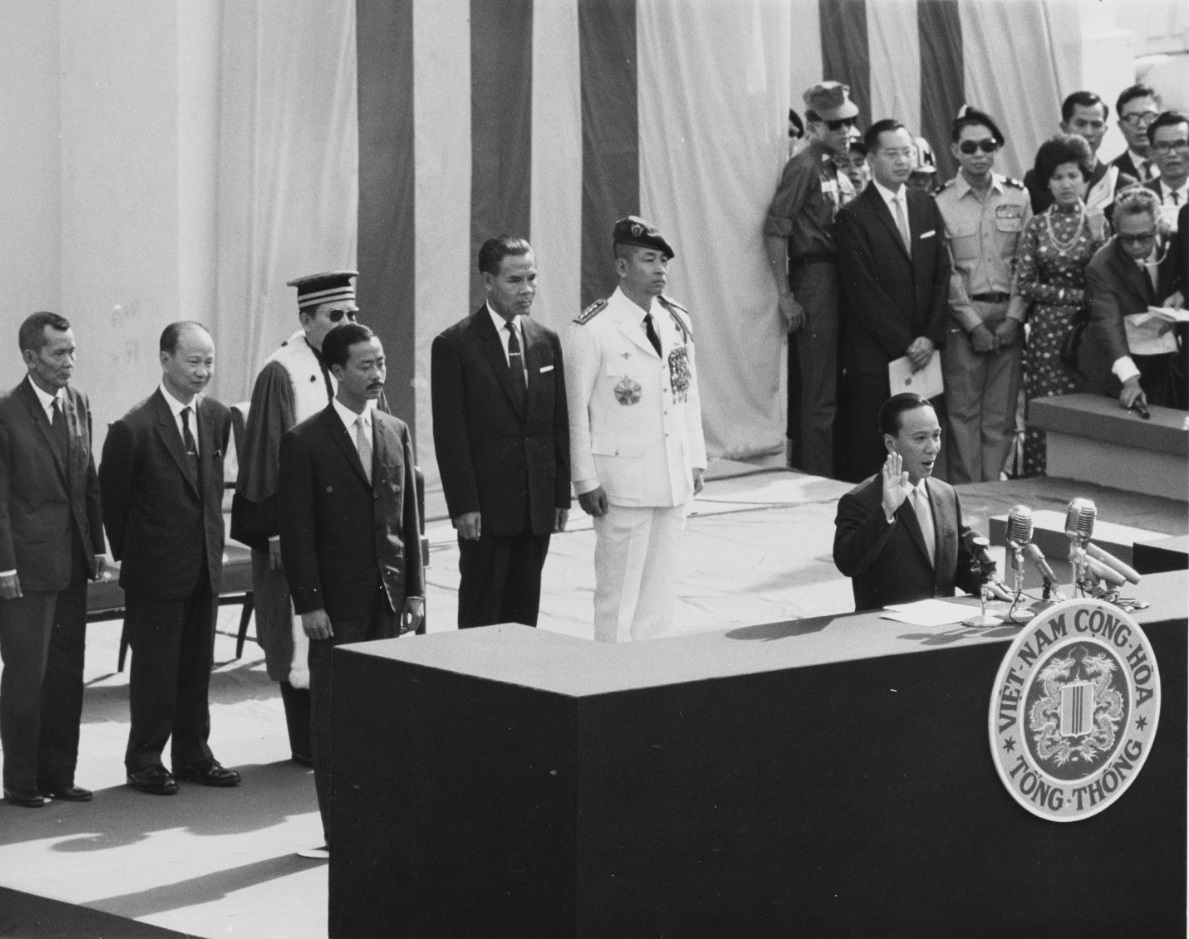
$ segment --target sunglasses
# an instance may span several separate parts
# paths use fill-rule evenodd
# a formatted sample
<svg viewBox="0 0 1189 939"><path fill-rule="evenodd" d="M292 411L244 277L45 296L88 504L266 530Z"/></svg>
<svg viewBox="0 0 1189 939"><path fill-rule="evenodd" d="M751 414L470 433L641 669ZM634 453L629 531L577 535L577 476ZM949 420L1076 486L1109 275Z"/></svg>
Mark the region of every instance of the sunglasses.
<svg viewBox="0 0 1189 939"><path fill-rule="evenodd" d="M1118 237L1121 242L1128 243L1142 243L1156 240L1157 234L1154 230L1153 232L1132 235L1124 234L1119 234Z"/></svg>
<svg viewBox="0 0 1189 939"><path fill-rule="evenodd" d="M962 141L959 145L960 152L966 155L972 155L980 150L987 155L996 152L999 147L999 143L993 139L984 139L979 141Z"/></svg>
<svg viewBox="0 0 1189 939"><path fill-rule="evenodd" d="M825 124L830 131L837 131L845 127L849 128L855 126L857 121L857 117L850 117L850 118L831 120L826 120L821 123Z"/></svg>
<svg viewBox="0 0 1189 939"><path fill-rule="evenodd" d="M327 316L330 321L337 324L346 317L353 321L358 317L358 310L345 311L340 309L328 311Z"/></svg>

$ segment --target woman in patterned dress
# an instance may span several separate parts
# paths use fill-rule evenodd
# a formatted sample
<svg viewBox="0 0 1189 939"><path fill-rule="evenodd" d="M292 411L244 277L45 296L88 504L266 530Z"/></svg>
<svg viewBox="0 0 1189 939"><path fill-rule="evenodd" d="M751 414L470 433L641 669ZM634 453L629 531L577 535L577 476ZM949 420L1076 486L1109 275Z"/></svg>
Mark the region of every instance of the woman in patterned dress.
<svg viewBox="0 0 1189 939"><path fill-rule="evenodd" d="M1059 135L1043 143L1036 156L1035 177L1052 192L1055 202L1050 208L1034 217L1026 228L1016 255L1017 273L1016 291L1031 303L1024 367L1025 402L1044 397L1079 392L1082 382L1078 372L1062 363L1060 351L1073 322L1085 312L1085 266L1110 235L1102 212L1087 211L1083 199L1092 167L1092 154L1086 141L1078 135ZM1025 433L1023 468L1024 476L1044 475L1046 470L1046 444L1044 432L1029 428Z"/></svg>

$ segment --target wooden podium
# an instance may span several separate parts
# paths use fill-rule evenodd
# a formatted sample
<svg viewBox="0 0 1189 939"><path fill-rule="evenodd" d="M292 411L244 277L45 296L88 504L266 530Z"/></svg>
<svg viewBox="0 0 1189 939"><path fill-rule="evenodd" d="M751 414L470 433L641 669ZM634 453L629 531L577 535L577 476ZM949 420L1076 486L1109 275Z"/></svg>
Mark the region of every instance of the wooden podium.
<svg viewBox="0 0 1189 939"><path fill-rule="evenodd" d="M1186 923L1186 579L1178 573L1147 576L1135 592L1153 604L1139 619L1158 657L1164 695L1159 727L1147 764L1124 797L1099 815L1065 825L1037 819L1016 804L997 778L988 740L988 714L996 671L1017 629L913 628L868 614L820 618L620 646L598 644L519 626L501 626L350 646L334 651L334 846L330 868L330 936L490 937L1092 935L1184 936Z"/></svg>

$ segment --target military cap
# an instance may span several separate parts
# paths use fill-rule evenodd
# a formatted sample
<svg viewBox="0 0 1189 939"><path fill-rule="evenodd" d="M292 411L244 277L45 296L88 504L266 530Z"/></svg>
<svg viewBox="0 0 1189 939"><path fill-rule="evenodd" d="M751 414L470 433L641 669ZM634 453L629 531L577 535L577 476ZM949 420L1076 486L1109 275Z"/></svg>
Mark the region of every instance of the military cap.
<svg viewBox="0 0 1189 939"><path fill-rule="evenodd" d="M286 285L297 288L298 307L300 311L328 303L344 301L355 301L356 295L353 280L359 273L353 270L340 270L317 273L289 280Z"/></svg>
<svg viewBox="0 0 1189 939"><path fill-rule="evenodd" d="M804 92L803 99L808 110L813 112L821 121L838 120L858 116L859 110L849 97L849 86L833 81L825 81L815 85Z"/></svg>
<svg viewBox="0 0 1189 939"><path fill-rule="evenodd" d="M633 245L663 252L666 260L673 258L675 254L673 250L659 230L637 216L628 216L618 220L615 224L613 231L613 244Z"/></svg>
<svg viewBox="0 0 1189 939"><path fill-rule="evenodd" d="M962 127L973 125L981 125L988 129L996 141L1001 147L1007 143L1005 137L995 122L988 114L965 103L959 110L953 124L953 136L955 140Z"/></svg>

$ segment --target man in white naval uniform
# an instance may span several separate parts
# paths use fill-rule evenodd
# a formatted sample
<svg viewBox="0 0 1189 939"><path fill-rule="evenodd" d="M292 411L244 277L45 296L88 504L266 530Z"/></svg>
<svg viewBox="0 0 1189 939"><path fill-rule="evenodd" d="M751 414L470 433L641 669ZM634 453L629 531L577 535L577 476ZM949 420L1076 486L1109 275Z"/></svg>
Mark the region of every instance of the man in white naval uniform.
<svg viewBox="0 0 1189 939"><path fill-rule="evenodd" d="M610 298L596 302L574 321L564 350L570 422L571 476L582 509L592 516L596 533L594 635L599 641L622 642L662 636L672 631L681 536L689 503L702 488L706 463L692 331L688 312L664 296L668 262L675 254L658 229L631 215L615 223L613 241L619 286Z"/></svg>
<svg viewBox="0 0 1189 939"><path fill-rule="evenodd" d="M258 641L265 651L268 676L280 684L293 759L305 765L311 765L308 641L293 611L280 556L277 508L280 439L292 427L326 408L336 391L336 382L321 360L322 339L335 325L356 319L355 271L331 271L299 278L287 283L296 288L300 326L267 360L255 382L245 430L232 513L232 537L252 547L254 603Z"/></svg>

